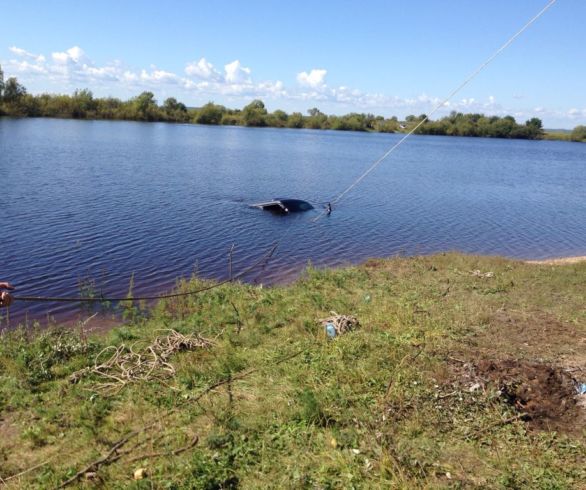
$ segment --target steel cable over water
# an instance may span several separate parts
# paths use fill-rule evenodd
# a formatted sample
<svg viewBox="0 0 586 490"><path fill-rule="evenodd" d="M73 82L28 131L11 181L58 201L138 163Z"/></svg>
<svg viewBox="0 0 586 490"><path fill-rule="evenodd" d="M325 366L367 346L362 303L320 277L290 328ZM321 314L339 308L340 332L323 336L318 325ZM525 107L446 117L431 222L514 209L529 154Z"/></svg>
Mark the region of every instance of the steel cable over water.
<svg viewBox="0 0 586 490"><path fill-rule="evenodd" d="M426 122L441 108L463 89L487 66L517 38L546 12L558 0L552 0L541 10L510 38L499 48L444 99L432 109L432 111L427 115L413 128L368 168L349 186L331 201L332 205L338 202L355 187L390 155L399 147ZM328 212L324 211L312 221L317 221L323 217Z"/></svg>
<svg viewBox="0 0 586 490"><path fill-rule="evenodd" d="M544 7L490 56L459 85L438 104L425 117L369 167L354 181L345 189L328 203L336 204L384 161L389 156L398 148L441 108L463 89L501 53L535 22L551 7L555 4L557 0L550 0ZM265 267L269 260L273 256L281 242L291 231L293 223L292 221L283 233L260 259L234 276L206 287L185 292L137 297L106 297L102 296L93 298L81 297L18 296L13 296L13 300L27 302L85 302L96 303L109 301L116 302L131 302L145 300L154 300L194 295L211 290L238 279L251 272L258 267ZM315 218L308 220L307 224L315 223L328 213L325 209Z"/></svg>

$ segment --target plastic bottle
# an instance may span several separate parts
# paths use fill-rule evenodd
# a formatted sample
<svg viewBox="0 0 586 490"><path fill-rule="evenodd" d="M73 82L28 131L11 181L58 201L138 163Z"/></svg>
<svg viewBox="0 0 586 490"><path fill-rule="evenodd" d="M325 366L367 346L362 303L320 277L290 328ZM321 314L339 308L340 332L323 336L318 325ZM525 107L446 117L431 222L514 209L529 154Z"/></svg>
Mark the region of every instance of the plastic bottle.
<svg viewBox="0 0 586 490"><path fill-rule="evenodd" d="M325 327L326 335L327 333L328 337L332 338L336 337L337 333L335 327L332 323L328 322Z"/></svg>

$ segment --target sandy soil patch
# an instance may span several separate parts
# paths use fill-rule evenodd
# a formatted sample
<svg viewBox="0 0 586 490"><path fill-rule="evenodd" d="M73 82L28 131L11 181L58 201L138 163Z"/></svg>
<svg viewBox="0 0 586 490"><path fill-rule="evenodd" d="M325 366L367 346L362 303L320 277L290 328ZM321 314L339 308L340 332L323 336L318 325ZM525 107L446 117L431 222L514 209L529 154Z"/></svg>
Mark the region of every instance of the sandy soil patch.
<svg viewBox="0 0 586 490"><path fill-rule="evenodd" d="M524 262L529 264L546 265L561 265L574 264L586 261L586 256L578 256L574 257L569 257L559 258L540 260L529 260Z"/></svg>

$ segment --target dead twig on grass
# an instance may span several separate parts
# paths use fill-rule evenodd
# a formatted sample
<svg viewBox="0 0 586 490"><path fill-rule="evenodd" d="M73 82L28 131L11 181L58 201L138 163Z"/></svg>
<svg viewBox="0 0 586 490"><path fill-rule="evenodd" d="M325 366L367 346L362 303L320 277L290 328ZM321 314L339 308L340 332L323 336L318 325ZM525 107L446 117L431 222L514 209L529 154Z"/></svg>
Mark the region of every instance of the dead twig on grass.
<svg viewBox="0 0 586 490"><path fill-rule="evenodd" d="M131 432L126 436L115 443L105 455L92 462L83 469L57 487L56 490L63 488L77 481L86 474L93 471L97 471L101 466L112 464L131 452L143 443L139 443L129 450L120 451L120 449L132 439L140 434L145 432L149 429L177 412L177 408L164 413L157 418L157 420L137 430ZM246 371L228 377L211 384L193 399L189 400L192 402L197 402L206 395L218 387L246 377L256 372L260 371L261 368L253 368ZM131 458L127 462L167 455L176 455L186 451L196 445L199 439L198 436L194 436L189 444L170 452L164 452L148 453L144 455ZM308 349L304 349L277 360L273 364L278 365L294 358L304 353Z"/></svg>
<svg viewBox="0 0 586 490"><path fill-rule="evenodd" d="M484 434L494 428L501 426L506 425L518 420L522 420L528 418L528 415L524 413L521 413L493 423L486 427L475 432L471 437L478 437Z"/></svg>
<svg viewBox="0 0 586 490"><path fill-rule="evenodd" d="M192 439L189 444L180 448L170 451L165 451L149 453L138 456L133 457L125 461L126 463L130 463L146 459L150 459L158 457L167 456L174 456L182 453L192 448L197 444L199 440L199 436L195 435Z"/></svg>
<svg viewBox="0 0 586 490"><path fill-rule="evenodd" d="M233 302L231 301L229 301L229 302L234 310L236 315L236 320L237 334L240 334L242 328L242 324L239 310L237 308Z"/></svg>
<svg viewBox="0 0 586 490"><path fill-rule="evenodd" d="M122 447L141 432L140 430L135 430L130 433L112 446L106 455L94 461L57 487L56 490L64 488L80 479L84 475L89 472L98 470L103 464L110 464L121 458L123 455L116 452Z"/></svg>
<svg viewBox="0 0 586 490"><path fill-rule="evenodd" d="M233 381L242 379L256 372L260 371L261 368L253 368L234 375L231 375L214 383L211 384L198 395L193 399L190 400L196 402L208 393L214 390L219 387L232 382ZM307 350L305 349L275 361L274 365L277 365L292 359L298 356Z"/></svg>
<svg viewBox="0 0 586 490"><path fill-rule="evenodd" d="M95 472L102 466L109 465L119 460L139 447L150 439L137 444L128 450L120 451L120 449L128 443L132 439L145 432L160 422L161 418L169 415L174 412L172 410L155 421L141 428L131 432L111 446L111 447L105 455L92 462L56 488L58 490L74 483L88 473ZM179 454L195 446L199 440L198 436L195 436L188 445L169 452L153 453L148 453L139 457L130 458L127 462L132 462L138 459L143 459L166 455L172 455ZM150 438L151 441L156 438Z"/></svg>
<svg viewBox="0 0 586 490"><path fill-rule="evenodd" d="M448 355L447 358L453 361L457 362L461 364L465 364L468 362L459 358L457 358L453 356Z"/></svg>
<svg viewBox="0 0 586 490"><path fill-rule="evenodd" d="M26 474L46 465L51 461L49 460L46 461L26 469L16 474L9 476L5 478L0 477L0 484L6 485L5 484L10 480L18 478Z"/></svg>
<svg viewBox="0 0 586 490"><path fill-rule="evenodd" d="M418 348L417 352L413 353L409 353L402 358L399 362L395 368L395 371L398 371L402 367L405 362L409 360L411 362L415 361L423 351L423 346L417 346ZM394 385L392 376L388 382L384 397L385 401L388 398Z"/></svg>

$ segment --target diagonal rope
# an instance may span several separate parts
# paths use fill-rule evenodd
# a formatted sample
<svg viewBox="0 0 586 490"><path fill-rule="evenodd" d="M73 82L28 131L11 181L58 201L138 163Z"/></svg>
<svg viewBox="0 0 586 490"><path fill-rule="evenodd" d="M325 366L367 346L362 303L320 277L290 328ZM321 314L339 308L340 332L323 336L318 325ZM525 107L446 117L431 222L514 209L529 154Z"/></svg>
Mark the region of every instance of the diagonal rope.
<svg viewBox="0 0 586 490"><path fill-rule="evenodd" d="M374 170L390 155L399 147L429 119L434 114L464 88L502 52L510 45L526 30L544 14L558 0L552 0L541 10L510 38L499 48L444 99L432 109L428 116L427 114L423 119L377 160L347 188L331 201L331 205L337 203L349 192ZM315 222L322 218L327 212L322 210L322 213L312 220Z"/></svg>
<svg viewBox="0 0 586 490"><path fill-rule="evenodd" d="M333 200L331 204L337 203L375 169L434 114L466 86L487 66L518 37L543 15L558 0L550 0L548 4L532 18L499 48L483 63L474 71L427 115L413 128L377 160L349 186ZM294 223L290 223L282 235L259 260L233 277L206 287L186 292L132 298L126 297L116 297L112 298L102 297L91 298L77 297L14 296L14 300L30 302L93 302L114 301L118 302L125 301L153 300L193 295L216 288L240 278L270 260L285 237L291 230ZM327 213L325 209L321 214L310 221L316 222Z"/></svg>

